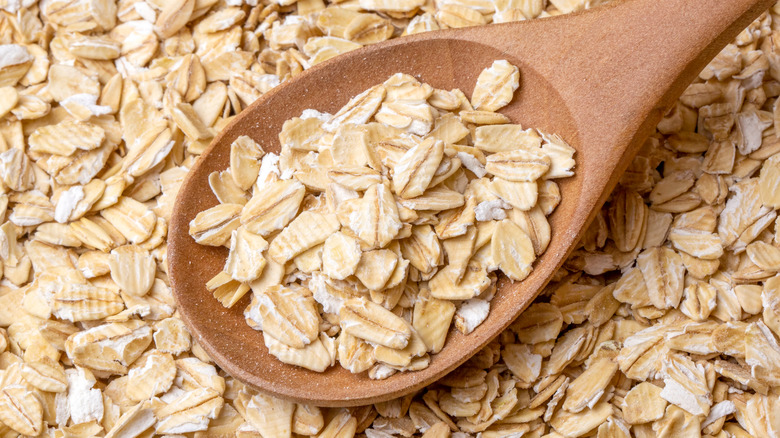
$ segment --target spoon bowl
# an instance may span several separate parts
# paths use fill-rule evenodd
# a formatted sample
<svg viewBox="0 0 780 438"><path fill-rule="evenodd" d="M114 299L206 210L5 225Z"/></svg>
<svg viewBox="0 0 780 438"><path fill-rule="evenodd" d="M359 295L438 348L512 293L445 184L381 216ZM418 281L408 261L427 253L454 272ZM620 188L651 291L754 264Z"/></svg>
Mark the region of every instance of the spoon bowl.
<svg viewBox="0 0 780 438"><path fill-rule="evenodd" d="M775 0L628 0L592 10L563 17L413 35L360 49L325 62L276 87L247 108L224 129L190 171L179 192L170 225L168 253L169 276L181 316L196 339L222 369L248 385L286 399L323 406L356 406L398 398L432 383L466 361L510 325L535 298L566 259L635 154L665 112L712 57ZM198 245L188 234L188 224L199 212L218 204L208 184L208 174L228 168L230 145L240 134L252 137L267 152L279 152L278 134L284 122L309 108L334 113L352 97L398 72L407 73L436 88L472 91L480 72L498 59L506 59L521 70L521 85L512 103L500 111L516 123L561 135L577 151L575 176L558 181L563 201L549 218L553 237L545 253L535 262L532 274L522 282L511 282L501 276L488 318L468 336L452 329L441 352L432 356L429 368L417 372L400 372L384 380L371 380L366 373L353 374L337 365L319 373L280 362L267 351L261 333L249 327L242 313L250 299L247 295L231 309L224 308L206 289L205 283L223 268L228 250Z"/></svg>

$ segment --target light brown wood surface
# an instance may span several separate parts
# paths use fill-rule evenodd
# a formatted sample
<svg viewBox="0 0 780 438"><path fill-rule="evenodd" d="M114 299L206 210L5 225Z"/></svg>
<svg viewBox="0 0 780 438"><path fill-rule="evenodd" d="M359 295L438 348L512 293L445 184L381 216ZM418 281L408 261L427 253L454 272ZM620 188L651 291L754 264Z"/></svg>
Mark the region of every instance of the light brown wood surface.
<svg viewBox="0 0 780 438"><path fill-rule="evenodd" d="M286 399L326 406L354 406L388 400L427 386L471 357L510 324L531 303L567 257L637 151L663 115L707 63L747 25L776 0L627 0L576 14L524 22L425 33L373 45L340 56L312 68L261 97L220 133L190 172L179 193L169 231L168 259L171 284L182 317L194 336L220 367L248 385ZM370 380L366 373L355 375L337 365L322 374L281 363L267 352L261 334L247 326L242 313L250 298L246 297L231 309L226 309L205 289L205 282L222 269L228 250L198 245L188 234L188 225L197 213L218 204L206 180L211 172L228 168L230 143L239 135L249 135L268 152L279 152L278 134L284 121L309 108L334 113L354 95L398 72L408 73L438 88L472 90L479 73L497 59L506 59L521 69L521 88L512 103L501 111L518 124L560 134L576 149L576 176L561 181L562 203L551 216L552 241L527 279L513 284L502 277L488 319L467 337L452 329L442 352L433 356L429 367L423 371L398 373L383 381Z"/></svg>

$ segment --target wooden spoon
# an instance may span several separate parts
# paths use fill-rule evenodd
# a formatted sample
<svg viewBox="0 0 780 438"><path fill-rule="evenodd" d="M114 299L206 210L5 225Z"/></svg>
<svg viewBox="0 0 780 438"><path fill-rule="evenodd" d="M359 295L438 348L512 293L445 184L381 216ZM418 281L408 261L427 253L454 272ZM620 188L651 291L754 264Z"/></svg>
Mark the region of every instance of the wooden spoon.
<svg viewBox="0 0 780 438"><path fill-rule="evenodd" d="M248 385L286 399L325 406L351 406L380 402L407 394L434 382L471 357L515 320L534 299L566 259L636 153L662 117L702 69L727 44L776 0L627 0L580 13L545 19L425 33L361 48L314 67L263 95L221 132L191 170L178 195L169 230L168 260L170 280L181 315L194 337L221 368ZM401 71L441 89L459 88L470 94L479 73L496 59L506 59L521 69L521 88L512 103L501 111L516 123L562 135L576 150L576 176L559 181L563 200L551 217L552 241L528 278L514 284L502 278L488 318L468 337L452 329L442 352L432 356L430 366L423 371L398 373L382 381L369 380L367 373L355 375L337 365L321 374L281 363L267 352L260 333L247 326L242 313L250 298L245 297L231 309L226 309L205 289L205 283L223 268L227 250L199 245L188 235L188 225L197 213L218 204L208 185L208 174L228 167L230 143L240 135L250 135L268 152L279 152L278 134L284 121L309 108L334 113L353 96Z"/></svg>

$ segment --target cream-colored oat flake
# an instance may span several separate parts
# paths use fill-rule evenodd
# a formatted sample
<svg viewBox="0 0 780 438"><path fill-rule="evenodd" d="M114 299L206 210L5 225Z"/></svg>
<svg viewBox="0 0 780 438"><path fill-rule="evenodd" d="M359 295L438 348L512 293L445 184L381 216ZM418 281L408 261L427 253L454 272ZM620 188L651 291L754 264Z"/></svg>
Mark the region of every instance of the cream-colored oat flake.
<svg viewBox="0 0 780 438"><path fill-rule="evenodd" d="M224 269L209 284L224 305L234 305L236 292L250 284L254 298L245 313L249 324L262 332L273 355L289 363L321 369L324 361L304 359L310 354L325 356L311 345L317 338L317 320L327 321L320 335L348 343L339 348L338 362L351 371L371 369L373 377L387 376L391 372L427 367L428 355L442 350L451 324L469 334L487 318L499 270L515 282L527 278L550 239L546 214L538 206L540 185L556 185L553 179L572 175L574 149L557 136L510 124L489 125L496 133L471 138L471 133L488 127L461 114L473 105L486 116L509 104L519 86L519 69L503 60L495 62L480 75L471 102L458 90L438 90L400 72L356 97L334 115L309 110L285 123L280 134L281 154L265 153L247 136L236 139L231 148L230 180L215 173L212 188L222 204L199 214L191 224L191 235L202 244L229 246L226 238L230 230L229 256ZM268 258L283 267L286 275L252 285L263 274ZM303 301L314 325L304 331L300 313L283 300ZM335 11L326 19L330 27L353 14ZM442 319L430 314L441 309L451 316ZM452 96L456 105L444 104L442 96ZM515 136L496 137L506 130Z"/></svg>

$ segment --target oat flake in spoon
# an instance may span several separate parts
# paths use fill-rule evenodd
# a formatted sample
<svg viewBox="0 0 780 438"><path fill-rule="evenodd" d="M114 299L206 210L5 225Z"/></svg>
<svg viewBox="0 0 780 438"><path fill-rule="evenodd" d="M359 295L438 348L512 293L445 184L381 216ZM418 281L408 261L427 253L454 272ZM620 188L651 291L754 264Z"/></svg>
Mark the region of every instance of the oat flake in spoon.
<svg viewBox="0 0 780 438"><path fill-rule="evenodd" d="M368 371L371 378L383 379L399 371L424 369L445 343L451 326L468 335L488 316L498 273L520 282L532 272L534 260L545 251L551 237L547 218L560 200L554 179L573 175L574 150L559 137L513 124L497 111L510 102L519 86L520 69L500 59L480 73L470 102L461 90L439 90L400 73L354 97L333 116L311 109L285 123L280 134L281 155L267 154L249 137L241 136L231 145L229 169L211 174L211 187L221 204L200 213L190 224L190 233L200 244L230 247L225 268L206 285L227 308L251 291L253 299L244 312L248 325L263 332L266 347L280 361L320 372L337 363L353 372Z"/></svg>

